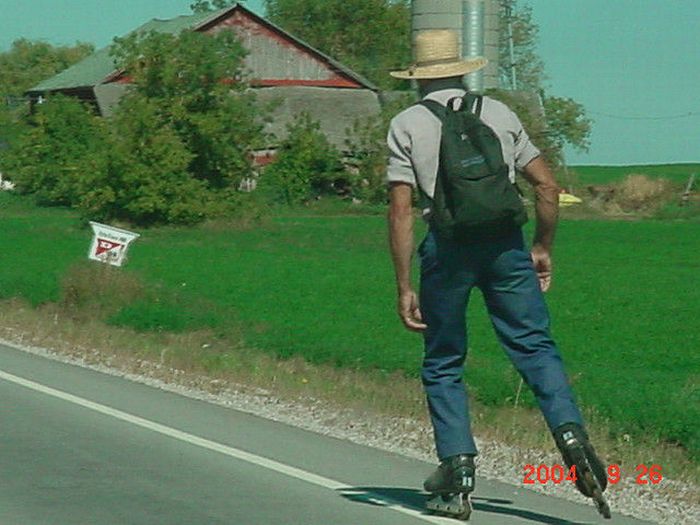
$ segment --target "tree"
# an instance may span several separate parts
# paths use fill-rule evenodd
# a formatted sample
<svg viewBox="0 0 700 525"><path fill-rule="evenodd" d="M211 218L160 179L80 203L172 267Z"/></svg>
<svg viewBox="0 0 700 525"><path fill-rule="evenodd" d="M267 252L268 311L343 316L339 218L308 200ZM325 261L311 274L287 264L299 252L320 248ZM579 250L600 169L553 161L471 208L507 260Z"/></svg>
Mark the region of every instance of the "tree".
<svg viewBox="0 0 700 525"><path fill-rule="evenodd" d="M24 96L24 92L39 82L56 74L84 58L94 51L92 44L78 43L74 46L56 46L43 42L36 42L25 39L14 40L10 49L0 54L0 151L12 146L19 138L24 129L27 106Z"/></svg>
<svg viewBox="0 0 700 525"><path fill-rule="evenodd" d="M26 128L25 122L19 117L20 113L20 108L14 105L0 101L0 171L2 168L2 159L4 151L11 148L15 145Z"/></svg>
<svg viewBox="0 0 700 525"><path fill-rule="evenodd" d="M73 98L57 95L37 107L35 114L30 117L27 129L18 139L17 144L2 157L2 169L8 173L15 184L18 192L35 195L40 204L80 207L83 194L100 185L100 180L104 178L103 153L108 150L108 133L105 125L92 111Z"/></svg>
<svg viewBox="0 0 700 525"><path fill-rule="evenodd" d="M211 190L237 187L251 172L252 150L264 147L263 123L264 109L257 106L254 95L243 78L243 60L246 53L233 31L221 31L214 35L188 31L177 36L153 32L147 35L133 35L115 40L116 48L114 52L118 65L127 71L133 82L133 87L125 102L135 99L146 99L154 109L152 115L161 126L171 128L192 155L188 170L192 177L204 181Z"/></svg>
<svg viewBox="0 0 700 525"><path fill-rule="evenodd" d="M547 119L547 132L559 149L563 150L564 145L568 144L580 151L587 151L590 144L591 120L586 116L584 107L570 98L549 96L544 99L544 109Z"/></svg>
<svg viewBox="0 0 700 525"><path fill-rule="evenodd" d="M580 151L588 151L592 122L586 115L584 106L569 98L555 97L546 95L547 81L544 64L537 52L539 29L533 19L531 6L521 6L517 0L501 0L501 13L499 66L501 81L510 88L538 94L541 100L544 111L544 125L539 122L540 116L532 114L532 105L518 103L512 93L495 93L494 95L510 105L518 114L531 137L544 153L549 162L558 168L564 161L563 151L566 143ZM515 69L516 86L512 84L511 66ZM511 31L513 58L511 62Z"/></svg>
<svg viewBox="0 0 700 525"><path fill-rule="evenodd" d="M35 42L25 39L15 40L9 51L0 54L0 96L22 96L25 91L37 83L58 73L89 55L94 51L94 45L86 43L78 43L74 46L56 46L43 42Z"/></svg>
<svg viewBox="0 0 700 525"><path fill-rule="evenodd" d="M405 88L406 84L391 78L388 74L390 70L408 64L411 59L411 23L410 0L265 0L267 15L270 20L361 74L380 87L387 89Z"/></svg>
<svg viewBox="0 0 700 525"><path fill-rule="evenodd" d="M192 4L190 5L190 9L195 13L209 12L226 8L238 3L236 0L197 0Z"/></svg>
<svg viewBox="0 0 700 525"><path fill-rule="evenodd" d="M215 197L203 181L191 176L188 171L193 155L173 127L163 124L158 103L146 97L131 97L123 102L112 123L112 138L113 148L109 155L109 171L111 175L107 184L86 195L83 204L90 213L99 219L119 219L142 224L167 223L194 223L207 216Z"/></svg>
<svg viewBox="0 0 700 525"><path fill-rule="evenodd" d="M538 92L542 89L547 78L544 71L545 67L543 62L537 51L537 43L539 35L539 28L533 20L532 7L528 5L520 6L517 0L500 0L501 8L499 39L499 75L503 83L513 89L526 90ZM511 67L515 68L517 85L512 85L511 76ZM513 43L513 61L511 61L510 35L512 30Z"/></svg>

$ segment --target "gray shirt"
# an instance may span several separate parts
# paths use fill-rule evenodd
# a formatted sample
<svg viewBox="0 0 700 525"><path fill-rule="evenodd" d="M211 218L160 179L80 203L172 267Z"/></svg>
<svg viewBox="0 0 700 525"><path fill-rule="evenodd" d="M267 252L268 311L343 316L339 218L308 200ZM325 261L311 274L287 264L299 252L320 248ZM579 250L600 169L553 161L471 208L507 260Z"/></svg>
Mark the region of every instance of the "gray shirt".
<svg viewBox="0 0 700 525"><path fill-rule="evenodd" d="M387 182L405 182L415 187L417 183L431 198L434 194L435 184L438 170L441 135L441 122L423 105L413 105L396 116L391 122L387 140L390 152L387 173ZM532 144L517 116L505 104L485 96L480 117L484 123L493 129L500 140L504 159L508 166L511 181L515 182L515 170L524 168L529 162L540 155L540 151ZM431 93L425 97L445 105L453 98L465 96L466 91L459 89L446 89Z"/></svg>

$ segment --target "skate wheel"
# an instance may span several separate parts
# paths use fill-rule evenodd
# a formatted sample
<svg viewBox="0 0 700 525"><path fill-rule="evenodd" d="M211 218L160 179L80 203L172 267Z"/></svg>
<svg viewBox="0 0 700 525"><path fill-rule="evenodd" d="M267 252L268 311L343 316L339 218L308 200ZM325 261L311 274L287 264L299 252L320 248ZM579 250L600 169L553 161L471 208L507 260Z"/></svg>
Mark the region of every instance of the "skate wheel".
<svg viewBox="0 0 700 525"><path fill-rule="evenodd" d="M592 497L599 513L606 519L611 519L611 511L607 502L604 497L600 486L594 476L591 470L585 473L585 478L592 488Z"/></svg>
<svg viewBox="0 0 700 525"><path fill-rule="evenodd" d="M609 506L607 502L603 496L601 490L594 490L594 499L598 512L606 519L611 519L611 511Z"/></svg>
<svg viewBox="0 0 700 525"><path fill-rule="evenodd" d="M467 507L463 512L459 514L455 514L454 517L459 520L466 521L468 521L470 518L472 510L471 507Z"/></svg>
<svg viewBox="0 0 700 525"><path fill-rule="evenodd" d="M469 520L472 510L469 494L454 494L452 495L438 495L429 500L427 504L427 509L435 514L465 521Z"/></svg>

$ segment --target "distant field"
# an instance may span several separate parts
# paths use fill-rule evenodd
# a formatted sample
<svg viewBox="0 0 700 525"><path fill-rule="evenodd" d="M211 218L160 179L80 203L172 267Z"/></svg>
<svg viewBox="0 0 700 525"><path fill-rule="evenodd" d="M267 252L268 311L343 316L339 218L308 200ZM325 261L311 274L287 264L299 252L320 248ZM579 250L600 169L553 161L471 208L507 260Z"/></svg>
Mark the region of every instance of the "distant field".
<svg viewBox="0 0 700 525"><path fill-rule="evenodd" d="M700 164L673 164L671 165L651 165L629 166L573 166L569 168L576 176L576 180L575 185L581 186L590 185L607 184L620 181L626 176L630 174L642 174L652 177L663 177L679 184L687 183L691 174L695 173L700 178ZM700 186L700 179L698 182Z"/></svg>
<svg viewBox="0 0 700 525"><path fill-rule="evenodd" d="M277 217L264 227L241 232L205 226L191 229L162 228L143 231L133 247L126 272L154 285L148 296L123 307L109 321L145 330L186 330L209 326L224 335L233 325L242 330L247 345L283 356L303 356L310 361L360 369L374 368L417 375L421 360L421 340L403 330L394 312L395 296L391 263L387 252L385 220L380 216L297 216ZM582 404L609 419L612 430L632 435L651 434L682 444L700 460L700 346L698 333L700 304L700 232L697 223L651 221L618 222L563 221L555 254L556 270L554 287L549 297L554 329ZM61 298L59 282L69 267L85 259L91 232L66 210L40 210L5 194L0 194L0 298L23 296L36 304ZM468 376L472 393L484 403L495 405L513 403L519 380L496 343L477 292L470 307L471 338ZM226 366L225 355L218 366Z"/></svg>

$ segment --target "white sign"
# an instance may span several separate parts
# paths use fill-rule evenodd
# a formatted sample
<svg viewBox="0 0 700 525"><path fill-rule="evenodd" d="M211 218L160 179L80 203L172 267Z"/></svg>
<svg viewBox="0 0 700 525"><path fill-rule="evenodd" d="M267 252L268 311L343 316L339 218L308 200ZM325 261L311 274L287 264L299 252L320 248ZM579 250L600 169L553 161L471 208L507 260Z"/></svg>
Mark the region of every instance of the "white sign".
<svg viewBox="0 0 700 525"><path fill-rule="evenodd" d="M14 189L15 185L10 181L6 179L3 179L2 173L0 173L0 191L10 191Z"/></svg>
<svg viewBox="0 0 700 525"><path fill-rule="evenodd" d="M90 224L94 233L92 244L88 255L90 259L117 266L121 266L125 260L129 244L140 236L138 234L114 227L101 224L91 221Z"/></svg>

